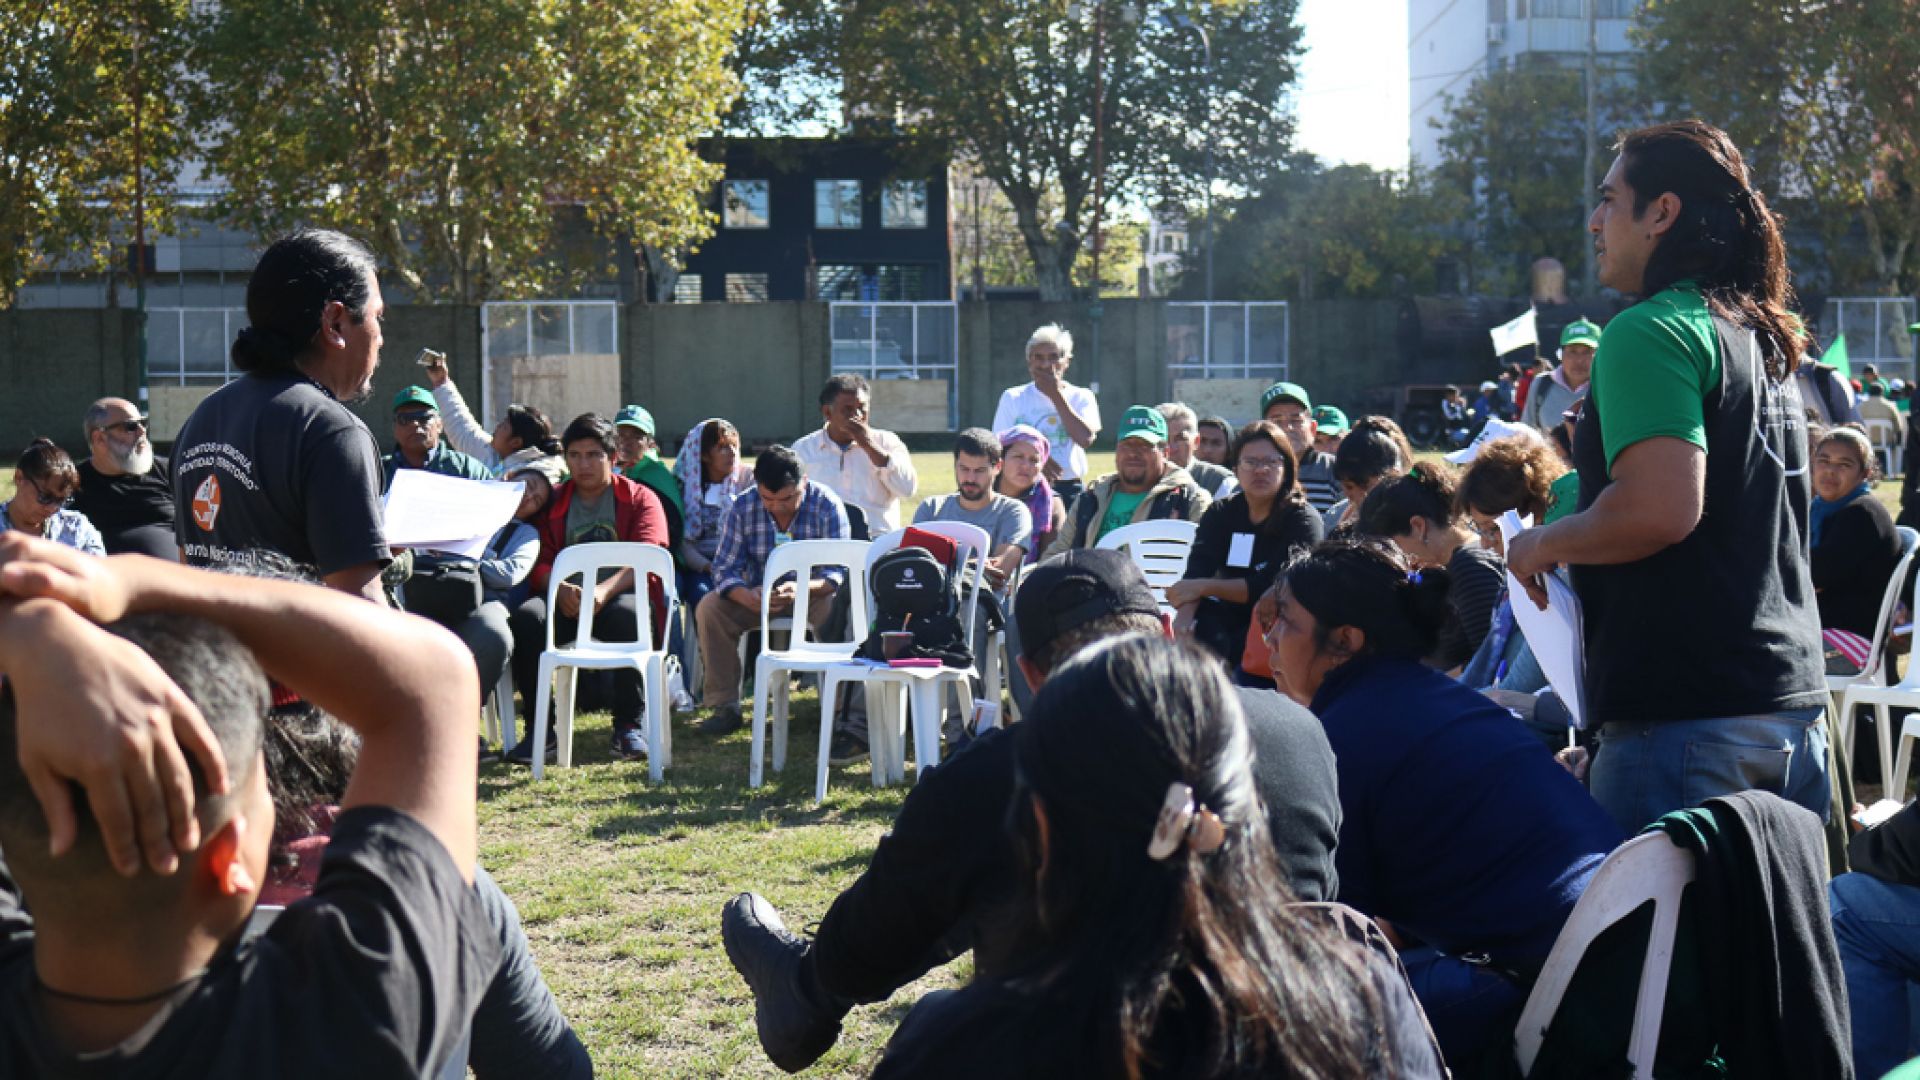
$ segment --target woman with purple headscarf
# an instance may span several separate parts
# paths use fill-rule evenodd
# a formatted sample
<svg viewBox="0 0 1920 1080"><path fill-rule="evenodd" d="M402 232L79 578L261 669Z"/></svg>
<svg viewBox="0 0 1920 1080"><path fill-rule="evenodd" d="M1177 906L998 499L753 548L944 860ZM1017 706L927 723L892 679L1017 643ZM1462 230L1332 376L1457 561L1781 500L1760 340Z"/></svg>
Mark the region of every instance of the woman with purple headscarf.
<svg viewBox="0 0 1920 1080"><path fill-rule="evenodd" d="M1025 562L1031 565L1039 560L1040 554L1064 523L1065 507L1045 480L1043 470L1050 453L1049 441L1038 429L1026 424L1017 424L997 434L1004 452L1004 466L995 487L997 492L1023 502L1029 510L1034 527Z"/></svg>

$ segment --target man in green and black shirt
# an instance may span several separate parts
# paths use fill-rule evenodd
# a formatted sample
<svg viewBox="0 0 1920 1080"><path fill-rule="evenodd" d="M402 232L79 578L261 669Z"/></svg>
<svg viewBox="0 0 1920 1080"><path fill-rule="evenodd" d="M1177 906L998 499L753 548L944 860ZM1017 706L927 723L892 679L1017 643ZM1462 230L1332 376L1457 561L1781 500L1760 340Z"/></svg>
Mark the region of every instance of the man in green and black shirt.
<svg viewBox="0 0 1920 1080"><path fill-rule="evenodd" d="M1525 582L1556 564L1570 564L1583 609L1585 717L1601 734L1590 776L1595 797L1630 832L1667 812L1748 787L1767 789L1825 816L1829 800L1820 631L1808 560L1809 479L1805 415L1792 374L1806 347L1787 307L1791 301L1779 228L1726 134L1695 120L1643 129L1624 137L1591 220L1601 284L1643 298L1609 322L1599 342L1586 409L1574 440L1580 493L1578 513L1515 538L1508 567Z"/></svg>

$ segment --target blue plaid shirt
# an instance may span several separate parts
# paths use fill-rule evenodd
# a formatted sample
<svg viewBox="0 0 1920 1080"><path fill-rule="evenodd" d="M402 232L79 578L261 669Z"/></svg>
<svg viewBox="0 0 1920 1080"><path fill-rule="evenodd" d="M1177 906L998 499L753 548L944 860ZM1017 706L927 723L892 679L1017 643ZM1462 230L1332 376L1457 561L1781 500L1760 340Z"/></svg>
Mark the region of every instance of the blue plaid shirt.
<svg viewBox="0 0 1920 1080"><path fill-rule="evenodd" d="M805 492L783 539L770 513L766 510L756 487L750 487L737 497L722 520L717 551L712 562L713 590L724 595L732 587L761 588L767 562L775 546L784 540L845 539L850 536L849 521L842 501L830 490L817 482L805 481ZM825 570L815 575L838 583L844 579L844 570Z"/></svg>

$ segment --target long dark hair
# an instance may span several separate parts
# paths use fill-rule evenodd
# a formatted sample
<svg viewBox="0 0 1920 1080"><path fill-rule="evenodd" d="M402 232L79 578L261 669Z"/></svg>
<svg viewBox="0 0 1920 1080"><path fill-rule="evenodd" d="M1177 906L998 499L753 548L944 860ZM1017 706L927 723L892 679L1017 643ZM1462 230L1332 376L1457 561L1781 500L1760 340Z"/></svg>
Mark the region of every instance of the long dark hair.
<svg viewBox="0 0 1920 1080"><path fill-rule="evenodd" d="M544 413L532 405L515 403L508 406L506 421L513 436L521 440L523 447L537 449L548 456L564 453L560 440L554 434L551 423Z"/></svg>
<svg viewBox="0 0 1920 1080"><path fill-rule="evenodd" d="M264 253L249 279L246 297L249 326L240 331L230 351L234 368L247 373L266 374L293 371L320 329L322 313L329 302L341 302L357 325L364 319L376 271L372 253L358 241L335 231L303 228L275 241Z"/></svg>
<svg viewBox="0 0 1920 1080"><path fill-rule="evenodd" d="M1049 675L1026 722L1015 729L1016 790L1007 821L1026 872L1026 889L1014 905L1025 964L1011 985L1045 991L1086 1011L1081 1018L1062 1017L1062 1029L1097 1031L1106 1042L1094 1071L1134 1078L1178 1066L1185 1075L1355 1076L1368 1072L1369 1046L1379 1044L1381 1006L1353 948L1294 912L1250 770L1251 746L1243 714L1217 660L1191 644L1134 634L1094 645ZM1224 825L1225 843L1212 851L1190 840L1159 861L1147 854L1163 804L1174 784L1181 784ZM1047 818L1044 845L1036 801Z"/></svg>
<svg viewBox="0 0 1920 1080"><path fill-rule="evenodd" d="M1415 459L1411 446L1400 426L1389 418L1369 415L1355 422L1335 453L1332 470L1336 482L1366 486L1385 476L1396 475L1411 467Z"/></svg>
<svg viewBox="0 0 1920 1080"><path fill-rule="evenodd" d="M1645 269L1642 293L1650 296L1684 279L1696 282L1713 313L1755 332L1769 343L1767 368L1778 378L1795 370L1808 345L1804 329L1792 312L1795 302L1779 220L1753 185L1741 153L1724 131L1698 120L1685 120L1638 129L1623 136L1615 147L1622 157L1625 181L1633 191L1636 220L1651 200L1669 192L1682 202L1678 220L1656 245Z"/></svg>
<svg viewBox="0 0 1920 1080"><path fill-rule="evenodd" d="M1414 517L1425 518L1440 526L1453 526L1458 520L1456 508L1457 476L1450 467L1435 461L1416 464L1408 474L1382 483L1369 493L1360 510L1357 523L1360 532L1383 537L1400 536L1410 532Z"/></svg>
<svg viewBox="0 0 1920 1080"><path fill-rule="evenodd" d="M1277 424L1262 419L1245 425L1231 442L1228 457L1229 468L1237 470L1242 453L1251 444L1263 441L1274 447L1280 456L1282 478L1273 509L1262 526L1262 531L1278 531L1283 528L1282 517L1277 511L1287 504L1306 504L1305 495L1298 482L1298 464L1289 440Z"/></svg>
<svg viewBox="0 0 1920 1080"><path fill-rule="evenodd" d="M1366 635L1361 652L1396 659L1419 659L1433 653L1448 615L1449 576L1443 568L1416 569L1410 558L1391 542L1373 535L1337 534L1291 562L1280 576L1295 601L1316 620L1316 645L1327 649L1335 628L1352 625Z"/></svg>

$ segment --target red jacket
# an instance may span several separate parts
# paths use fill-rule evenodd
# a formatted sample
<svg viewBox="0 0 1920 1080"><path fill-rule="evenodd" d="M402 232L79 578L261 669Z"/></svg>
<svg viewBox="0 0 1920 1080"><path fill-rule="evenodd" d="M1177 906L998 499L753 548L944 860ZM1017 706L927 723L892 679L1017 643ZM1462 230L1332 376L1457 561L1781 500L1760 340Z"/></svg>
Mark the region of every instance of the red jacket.
<svg viewBox="0 0 1920 1080"><path fill-rule="evenodd" d="M615 529L621 541L652 544L665 548L669 543L669 529L666 514L658 496L644 486L615 473L612 482L612 492L615 499ZM566 546L566 520L574 489L574 482L570 480L556 488L539 523L540 552L530 578L533 596L545 597L554 562L560 550ZM657 642L664 625L664 589L659 580L649 577L654 617L654 634Z"/></svg>

